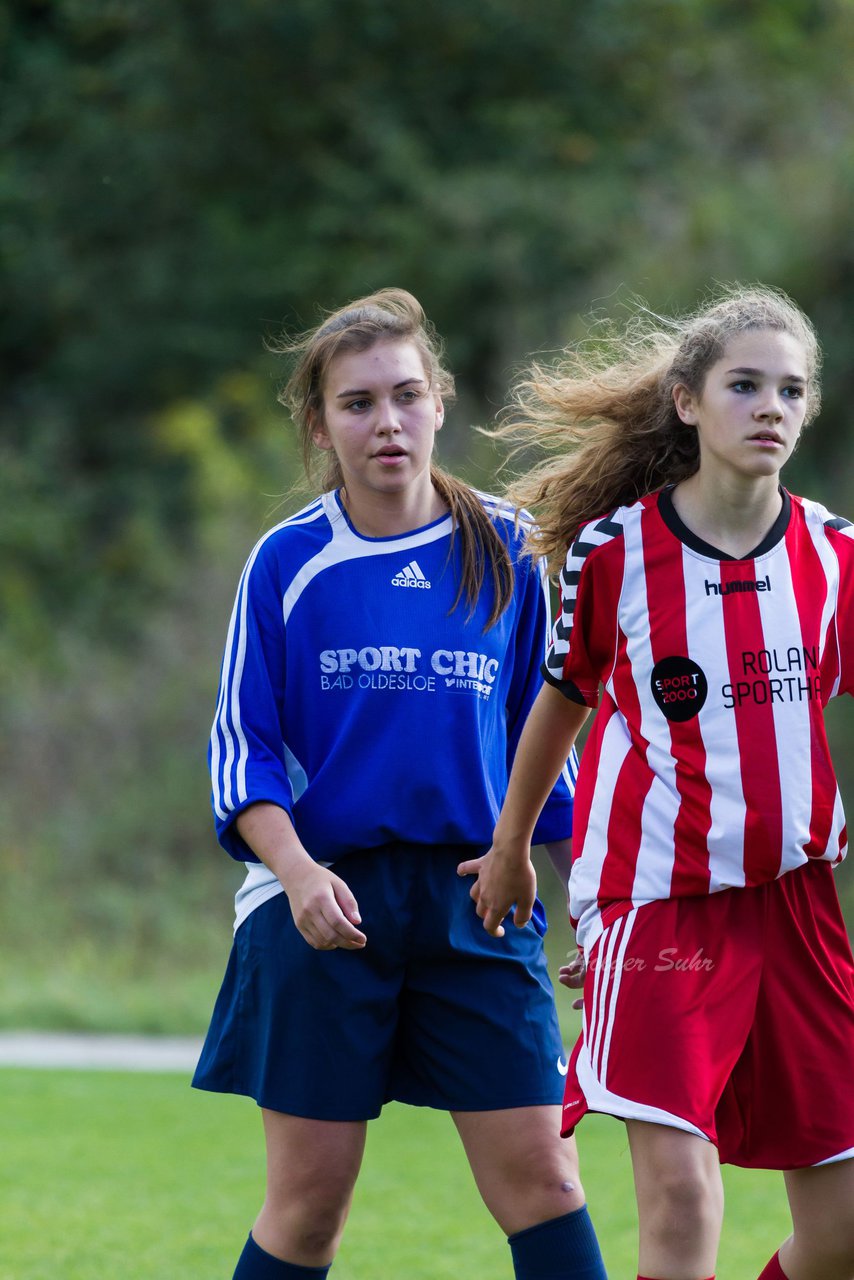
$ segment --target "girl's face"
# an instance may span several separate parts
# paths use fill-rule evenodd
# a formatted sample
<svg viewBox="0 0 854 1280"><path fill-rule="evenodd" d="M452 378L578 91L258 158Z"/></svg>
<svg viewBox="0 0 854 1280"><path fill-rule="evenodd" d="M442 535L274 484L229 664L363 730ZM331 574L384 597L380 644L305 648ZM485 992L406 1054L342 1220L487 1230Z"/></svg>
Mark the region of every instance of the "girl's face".
<svg viewBox="0 0 854 1280"><path fill-rule="evenodd" d="M430 464L435 434L442 424L444 411L441 398L432 391L418 348L410 341L381 340L364 352L344 351L331 360L324 382L322 420L314 429L312 439L319 448L334 450L341 468L349 505L386 500L389 495L425 500L432 495Z"/></svg>
<svg viewBox="0 0 854 1280"><path fill-rule="evenodd" d="M681 384L674 389L674 402L681 420L698 428L701 471L715 470L730 477L744 479L776 476L795 448L805 416L808 377L806 355L800 342L788 333L771 330L749 330L730 340L723 355L707 372L701 392L697 397Z"/></svg>

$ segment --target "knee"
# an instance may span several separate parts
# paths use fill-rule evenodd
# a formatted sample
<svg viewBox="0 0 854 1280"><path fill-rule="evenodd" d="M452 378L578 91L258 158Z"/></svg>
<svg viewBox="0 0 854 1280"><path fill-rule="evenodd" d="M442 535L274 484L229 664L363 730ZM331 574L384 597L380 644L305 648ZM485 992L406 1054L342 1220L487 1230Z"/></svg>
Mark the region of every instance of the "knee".
<svg viewBox="0 0 854 1280"><path fill-rule="evenodd" d="M511 1161L505 1161L495 1170L490 1194L481 1186L486 1203L506 1234L511 1234L580 1208L585 1202L585 1194L579 1177L578 1162L573 1153L558 1150L532 1152Z"/></svg>
<svg viewBox="0 0 854 1280"><path fill-rule="evenodd" d="M293 1249L293 1256L300 1258L308 1257L330 1260L335 1256L342 1236L345 1223L345 1215L335 1218L312 1215L286 1221L281 1224L286 1229L284 1233L288 1241L289 1249Z"/></svg>
<svg viewBox="0 0 854 1280"><path fill-rule="evenodd" d="M580 1185L579 1164L577 1150L573 1139L565 1140L557 1139L546 1146L532 1147L522 1156L508 1161L508 1169L521 1185L536 1185L553 1188L571 1184L576 1187Z"/></svg>
<svg viewBox="0 0 854 1280"><path fill-rule="evenodd" d="M276 1256L300 1265L322 1266L329 1264L336 1254L346 1222L346 1207L334 1205L328 1208L323 1205L292 1201L285 1205L275 1205L268 1198L253 1229L259 1244Z"/></svg>
<svg viewBox="0 0 854 1280"><path fill-rule="evenodd" d="M529 1172L531 1176L516 1184L516 1195L527 1200L530 1223L561 1215L581 1207L585 1202L585 1193L579 1174L577 1163L556 1161Z"/></svg>
<svg viewBox="0 0 854 1280"><path fill-rule="evenodd" d="M672 1246L700 1238L719 1227L723 1206L720 1183L706 1176L704 1171L695 1169L683 1170L662 1170L653 1187L649 1188L647 1219L649 1227L660 1242Z"/></svg>
<svg viewBox="0 0 854 1280"><path fill-rule="evenodd" d="M262 1213L266 1231L276 1240L281 1256L300 1259L320 1259L328 1261L335 1255L343 1233L352 1197L351 1185L339 1185L332 1179L325 1183L312 1183L289 1187L286 1194L278 1194L276 1188L269 1188Z"/></svg>

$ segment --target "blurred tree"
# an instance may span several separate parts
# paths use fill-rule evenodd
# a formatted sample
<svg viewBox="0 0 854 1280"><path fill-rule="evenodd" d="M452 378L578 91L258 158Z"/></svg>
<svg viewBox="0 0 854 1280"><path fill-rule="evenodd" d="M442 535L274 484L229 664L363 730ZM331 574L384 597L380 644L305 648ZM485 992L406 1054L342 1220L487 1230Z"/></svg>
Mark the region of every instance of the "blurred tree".
<svg viewBox="0 0 854 1280"><path fill-rule="evenodd" d="M390 283L413 289L446 339L461 393L456 422L487 422L503 401L510 372L529 355L584 335L589 312L617 313L636 292L661 311L691 305L711 280L760 279L787 288L814 318L827 350L825 411L793 463L792 484L854 515L854 457L846 441L854 320L854 257L849 228L854 178L853 0L313 0L8 0L0 9L0 478L0 867L5 883L0 926L25 978L10 1019L76 1020L52 995L52 972L77 973L79 991L102 998L105 967L94 937L133 971L163 973L163 992L220 954L219 918L232 866L212 857L202 756L225 617L241 559L299 469L296 450L274 396L279 367L263 351L264 334L313 323L320 308ZM445 430L441 450L482 485L492 484L493 455ZM831 710L844 795L854 792L850 706ZM854 922L854 861L839 874Z"/></svg>
<svg viewBox="0 0 854 1280"><path fill-rule="evenodd" d="M815 316L830 348L829 408L845 402L847 370L842 355L851 336L849 198L854 176L851 63L854 7L841 0L601 0L586 6L559 0L393 0L245 0L13 0L0 17L2 108L0 112L0 267L5 305L0 320L0 364L5 392L0 417L0 603L30 644L53 624L125 630L169 576L171 555L192 543L205 516L194 475L203 453L169 442L174 405L197 399L218 414L222 447L252 453L274 419L225 406L217 388L235 369L258 378L271 405L273 369L260 350L264 331L311 322L318 304L331 306L380 284L399 283L420 294L448 343L464 394L460 415L485 421L502 401L509 368L533 349L555 345L580 332L579 313L625 287L664 307L687 303L710 278L761 277L789 288ZM839 440L824 446L839 461ZM828 435L842 427L831 412Z"/></svg>

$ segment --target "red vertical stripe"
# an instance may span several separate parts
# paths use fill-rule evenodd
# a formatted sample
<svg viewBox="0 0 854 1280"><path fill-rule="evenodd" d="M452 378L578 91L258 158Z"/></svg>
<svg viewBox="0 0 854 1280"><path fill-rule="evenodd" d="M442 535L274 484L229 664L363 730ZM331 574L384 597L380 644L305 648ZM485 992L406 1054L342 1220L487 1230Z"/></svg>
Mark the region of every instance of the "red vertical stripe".
<svg viewBox="0 0 854 1280"><path fill-rule="evenodd" d="M669 896L707 893L710 879L707 838L711 825L711 788L706 777L706 753L697 716L682 722L669 722L676 781L680 802L674 829L674 859ZM668 592L658 592L648 602L651 647L653 664L672 656L689 656L686 617L686 599L682 546L665 527L656 506L645 512L643 527L645 569L647 581L667 582Z"/></svg>
<svg viewBox="0 0 854 1280"><path fill-rule="evenodd" d="M729 673L736 693L735 717L742 785L745 803L744 856L745 885L750 886L774 879L780 871L782 847L782 802L773 707L769 698L763 702L754 697L754 685L768 686L750 673L757 660L743 656L756 654L769 647L763 634L758 598L754 591L726 593L722 601ZM754 560L722 561L721 581L724 592L729 582L756 579L756 565ZM739 683L751 687L739 696Z"/></svg>
<svg viewBox="0 0 854 1280"><path fill-rule="evenodd" d="M588 738L582 750L580 767L573 802L573 863L583 855L585 838L588 828L590 812L595 789L601 752L601 743L609 718L617 711L613 702L607 694L603 698L592 724Z"/></svg>
<svg viewBox="0 0 854 1280"><path fill-rule="evenodd" d="M837 669L835 644L830 658L833 674L826 673L822 663L821 680L821 697L812 699L809 704L811 805L810 834L805 850L808 857L821 857L827 849L833 820L833 809L836 792L836 780L827 740L823 713ZM793 571L793 587L801 629L801 641L805 651L819 651L821 643L821 618L827 595L827 579L821 560L805 525L800 504L793 503L792 516L786 536L788 557ZM813 679L816 672L805 672Z"/></svg>
<svg viewBox="0 0 854 1280"><path fill-rule="evenodd" d="M632 735L633 742L623 761L614 787L608 825L608 850L603 864L599 889L599 905L620 900L631 900L641 843L643 806L653 780L646 758L646 743L630 728L640 723L640 708L635 682L628 678L629 663L625 653L626 637L620 632L617 671L623 674L614 682L617 703Z"/></svg>
<svg viewBox="0 0 854 1280"><path fill-rule="evenodd" d="M588 593L585 607L594 609L597 626L590 631L600 639L590 647L606 690L591 736L594 740L596 775L604 737L613 715L618 715L623 724L636 725L640 722L640 707L626 652L626 638L618 626L619 602L624 583L625 565L625 541L621 538L608 544L609 572L597 578L595 601ZM643 804L652 781L646 762L645 744L635 737L633 749L628 752L610 796L604 795L600 776L592 780L597 808L608 806L606 845L603 855L597 898L599 906L631 899L640 845ZM592 798L586 787L576 797L575 831L586 828ZM583 751L581 773L590 779L588 752L591 745L589 741ZM618 712L606 688L612 678ZM594 619L582 619L584 627Z"/></svg>

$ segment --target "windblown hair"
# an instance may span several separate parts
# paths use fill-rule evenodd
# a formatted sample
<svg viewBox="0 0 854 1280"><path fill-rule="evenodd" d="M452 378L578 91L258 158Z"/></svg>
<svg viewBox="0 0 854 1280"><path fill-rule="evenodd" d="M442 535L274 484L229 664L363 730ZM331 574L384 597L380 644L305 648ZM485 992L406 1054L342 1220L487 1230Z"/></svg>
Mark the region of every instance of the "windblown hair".
<svg viewBox="0 0 854 1280"><path fill-rule="evenodd" d="M342 352L364 352L382 341L410 341L419 352L431 390L450 403L455 395L454 378L443 362L442 342L415 297L403 289L386 288L354 301L326 316L320 325L295 338L285 337L269 346L274 352L297 358L291 374L279 397L298 429L306 475L327 490L342 487L344 479L337 456L332 450L320 451L313 442L313 433L323 421L325 380L331 363ZM434 463L430 472L432 484L448 506L452 520L452 541L458 534L462 544L462 569L454 609L464 595L471 615L483 589L488 569L493 591L493 604L486 629L498 620L513 598L514 572L508 549L474 491Z"/></svg>
<svg viewBox="0 0 854 1280"><path fill-rule="evenodd" d="M533 509L538 525L529 537L529 550L546 558L553 575L563 565L567 548L584 522L692 475L700 467L697 429L682 422L673 403L673 389L681 383L700 396L708 372L733 338L750 330L770 330L789 334L802 345L807 367L805 425L815 417L820 405L820 349L811 322L785 293L768 287L732 285L717 291L705 306L686 316L665 320L639 303L627 325L566 351L553 367L536 362L517 386L496 436L512 441L513 457L533 446L560 455L545 458L508 488L513 503Z"/></svg>

